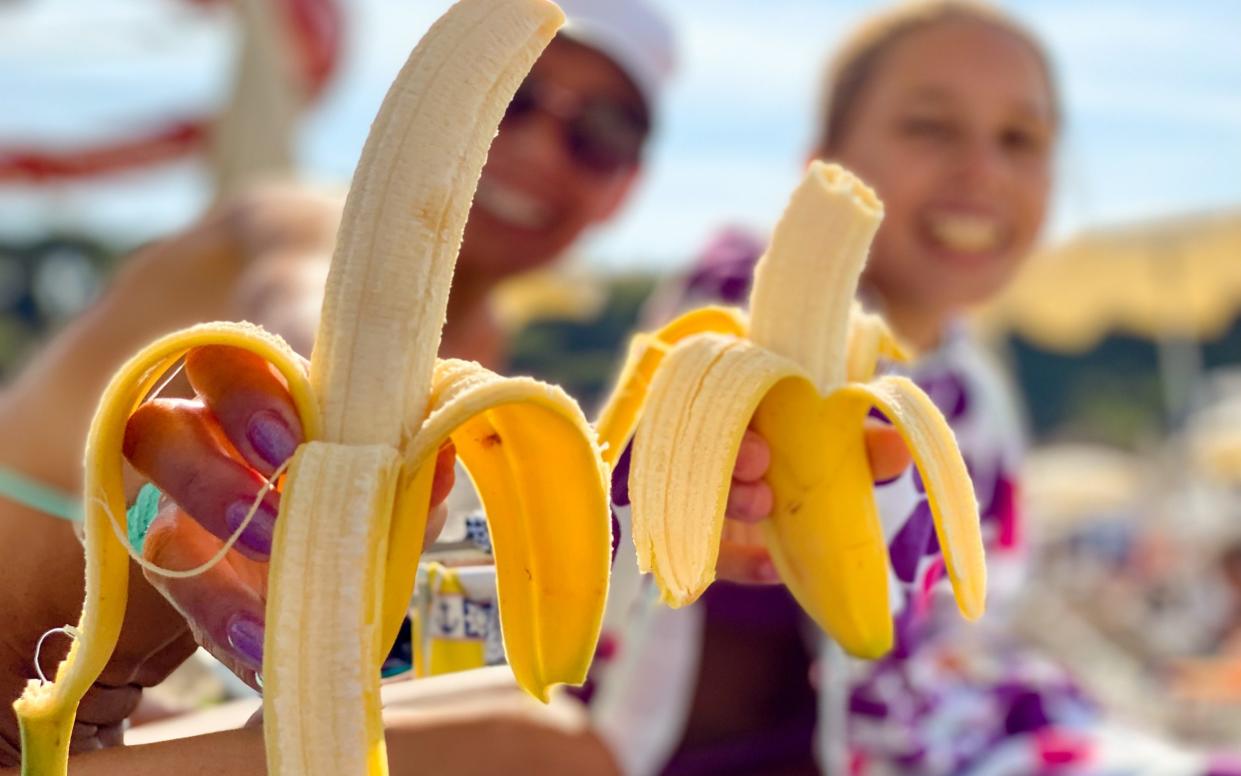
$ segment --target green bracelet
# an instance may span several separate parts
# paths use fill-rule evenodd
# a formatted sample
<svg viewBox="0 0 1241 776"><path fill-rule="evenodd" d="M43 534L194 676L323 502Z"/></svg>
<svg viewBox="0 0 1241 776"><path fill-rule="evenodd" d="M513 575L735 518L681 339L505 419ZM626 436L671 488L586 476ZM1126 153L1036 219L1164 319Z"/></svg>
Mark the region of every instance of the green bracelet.
<svg viewBox="0 0 1241 776"><path fill-rule="evenodd" d="M143 550L146 536L150 526L157 517L161 492L152 483L146 483L141 488L134 503L127 510L127 531L131 547L140 555Z"/></svg>

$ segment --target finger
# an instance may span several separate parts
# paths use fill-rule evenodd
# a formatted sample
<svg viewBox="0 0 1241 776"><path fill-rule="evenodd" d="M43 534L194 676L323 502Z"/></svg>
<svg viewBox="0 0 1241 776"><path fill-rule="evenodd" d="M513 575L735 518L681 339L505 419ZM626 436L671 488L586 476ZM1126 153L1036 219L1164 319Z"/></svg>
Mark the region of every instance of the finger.
<svg viewBox="0 0 1241 776"><path fill-rule="evenodd" d="M133 713L141 698L141 688L135 684L112 686L95 683L82 698L79 704L75 721L84 725L100 729L119 725Z"/></svg>
<svg viewBox="0 0 1241 776"><path fill-rule="evenodd" d="M423 547L428 548L434 543L442 531L447 520L448 512L447 506L441 503L432 507L428 514L428 518L423 540Z"/></svg>
<svg viewBox="0 0 1241 776"><path fill-rule="evenodd" d="M199 643L228 666L244 681L254 685L254 674L262 670L264 601L248 575L239 573L233 561L239 559L243 565L251 562L230 556L198 576L187 578L173 578L147 573L149 581L166 596L190 624ZM152 524L144 546L144 558L163 568L182 570L199 566L211 559L221 546L220 541L174 505L169 505Z"/></svg>
<svg viewBox="0 0 1241 776"><path fill-rule="evenodd" d="M722 580L746 584L778 584L780 579L768 552L760 546L744 545L725 541L721 543L716 566L717 577Z"/></svg>
<svg viewBox="0 0 1241 776"><path fill-rule="evenodd" d="M444 502L451 491L455 482L455 464L456 458L455 447L451 440L446 440L441 446L437 454L430 499L430 508L423 540L423 548L430 547L441 533L449 515L447 507Z"/></svg>
<svg viewBox="0 0 1241 776"><path fill-rule="evenodd" d="M447 498L455 483L455 466L456 456L455 447L451 440L447 440L440 448L437 455L436 466L431 492L430 503L432 507L439 505Z"/></svg>
<svg viewBox="0 0 1241 776"><path fill-rule="evenodd" d="M268 477L290 457L304 438L303 429L291 397L284 383L271 366L259 356L243 349L226 346L203 346L190 351L186 358L185 371L191 384L218 422L225 435L248 463Z"/></svg>
<svg viewBox="0 0 1241 776"><path fill-rule="evenodd" d="M159 399L143 404L130 418L126 427L123 449L129 462L216 537L227 539L254 508L254 515L235 545L242 554L261 560L269 556L279 505L279 494L268 491L255 507L256 496L265 481L257 473L230 455L227 442L204 407L200 403L171 399Z"/></svg>
<svg viewBox="0 0 1241 776"><path fill-rule="evenodd" d="M69 750L70 754L79 754L98 750L104 748L104 744L100 738L98 726L75 721L70 733Z"/></svg>
<svg viewBox="0 0 1241 776"><path fill-rule="evenodd" d="M188 625L166 598L138 573L130 573L127 602L119 639L108 663L95 681L95 686L118 687L128 685L151 687L160 683L197 648ZM91 722L103 725L103 720L87 718ZM125 717L117 717L114 722L124 721Z"/></svg>
<svg viewBox="0 0 1241 776"><path fill-rule="evenodd" d="M97 735L100 742L104 748L111 748L123 745L126 726L124 723L115 723L102 726L98 729Z"/></svg>
<svg viewBox="0 0 1241 776"><path fill-rule="evenodd" d="M896 478L908 468L912 459L905 442L895 427L874 422L868 422L864 429L866 445L873 479L877 482L882 482Z"/></svg>
<svg viewBox="0 0 1241 776"><path fill-rule="evenodd" d="M770 447L764 438L752 430L746 430L739 448L737 460L733 472L733 479L743 482L755 482L762 478L766 473L770 465L771 457Z"/></svg>
<svg viewBox="0 0 1241 776"><path fill-rule="evenodd" d="M763 481L748 483L734 480L731 485L726 508L726 517L745 522L758 522L770 516L772 510L774 499L770 486Z"/></svg>

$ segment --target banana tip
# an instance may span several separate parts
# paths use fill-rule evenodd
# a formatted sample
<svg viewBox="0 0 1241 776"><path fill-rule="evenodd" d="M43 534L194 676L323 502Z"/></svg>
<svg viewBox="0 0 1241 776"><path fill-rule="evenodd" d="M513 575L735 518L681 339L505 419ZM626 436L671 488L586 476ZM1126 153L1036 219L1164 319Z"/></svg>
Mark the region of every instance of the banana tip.
<svg viewBox="0 0 1241 776"><path fill-rule="evenodd" d="M850 198L865 214L877 218L882 218L884 211L883 203L873 190L854 174L840 165L816 160L810 166L808 176L833 194Z"/></svg>
<svg viewBox="0 0 1241 776"><path fill-rule="evenodd" d="M551 0L534 0L542 9L546 16L544 23L545 27L550 28L553 32L560 29L566 23L566 15L559 5Z"/></svg>

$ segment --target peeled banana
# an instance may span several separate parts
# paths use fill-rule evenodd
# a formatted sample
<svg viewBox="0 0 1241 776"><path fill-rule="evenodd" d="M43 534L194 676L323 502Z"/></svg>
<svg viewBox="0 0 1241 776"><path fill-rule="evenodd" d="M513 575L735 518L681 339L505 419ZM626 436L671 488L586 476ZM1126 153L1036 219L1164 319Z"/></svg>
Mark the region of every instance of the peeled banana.
<svg viewBox="0 0 1241 776"><path fill-rule="evenodd" d="M874 499L862 425L873 406L894 422L909 447L926 488L945 561L962 615L975 620L984 609L986 577L976 498L950 427L929 399L908 378L874 376L880 356L902 358L903 352L880 318L863 312L853 301L871 241L882 217L882 203L862 182L841 167L815 162L793 195L756 270L748 318L716 308L688 313L655 336L638 337L604 416L612 422L609 448L622 446L636 423L629 484L634 539L640 568L654 573L664 601L676 607L693 602L714 579L732 471L744 432L751 424L770 444L773 459L766 479L774 492L774 511L760 533L783 581L814 620L852 655L874 659L890 650L893 638L888 589L888 554ZM730 541L746 541L747 531L733 532Z"/></svg>
<svg viewBox="0 0 1241 776"><path fill-rule="evenodd" d="M382 774L388 772L378 697L379 668L408 607L425 527L436 452L451 437L483 501L493 539L501 623L508 660L520 686L545 701L553 684L583 682L598 638L608 585L611 541L607 470L593 432L577 405L562 390L527 379L504 379L471 362L435 361L452 274L474 188L508 100L564 18L547 0L460 0L424 36L388 93L368 137L346 204L308 377L279 338L244 324L208 324L165 337L136 355L112 379L92 424L86 455L87 593L76 641L50 684L33 681L15 705L23 730L23 773L57 776L66 772L68 740L78 702L111 657L124 613L130 549L126 544L121 442L126 419L162 377L192 347L213 343L243 347L264 356L286 379L308 436L285 474L270 567L263 672L268 769L273 775Z"/></svg>

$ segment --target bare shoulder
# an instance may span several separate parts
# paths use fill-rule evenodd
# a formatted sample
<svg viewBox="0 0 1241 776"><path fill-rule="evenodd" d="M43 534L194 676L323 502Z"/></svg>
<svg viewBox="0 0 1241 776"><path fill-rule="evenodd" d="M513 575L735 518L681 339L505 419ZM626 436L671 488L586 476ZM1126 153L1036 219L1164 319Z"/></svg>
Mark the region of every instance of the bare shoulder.
<svg viewBox="0 0 1241 776"><path fill-rule="evenodd" d="M218 206L215 216L237 239L243 252L252 259L270 253L296 249L331 252L339 225L344 199L343 191L329 188L290 184L268 184L250 190Z"/></svg>

